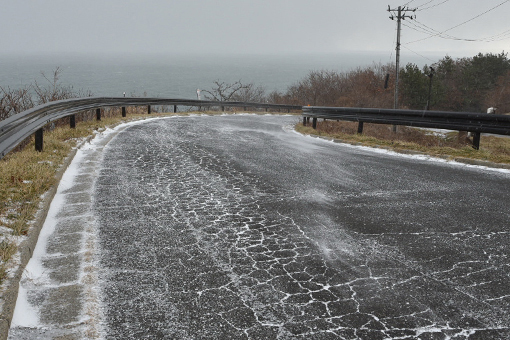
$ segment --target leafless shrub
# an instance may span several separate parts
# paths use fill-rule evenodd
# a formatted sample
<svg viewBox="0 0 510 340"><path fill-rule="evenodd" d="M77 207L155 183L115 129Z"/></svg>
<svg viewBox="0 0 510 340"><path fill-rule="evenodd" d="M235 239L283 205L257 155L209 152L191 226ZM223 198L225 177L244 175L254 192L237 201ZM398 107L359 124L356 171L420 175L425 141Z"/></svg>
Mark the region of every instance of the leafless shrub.
<svg viewBox="0 0 510 340"><path fill-rule="evenodd" d="M10 116L27 110L37 105L44 104L53 101L73 98L88 97L93 96L90 91L76 90L71 86L65 86L60 82L61 68L57 67L52 73L51 77L46 76L43 71L41 74L47 82L46 84L41 84L35 81L33 85L29 85L19 89L14 90L9 88L4 88L0 87L0 120L6 119ZM51 124L51 128L57 125L68 124L69 118L65 118L57 122ZM87 112L79 115L82 120L87 120L91 114Z"/></svg>
<svg viewBox="0 0 510 340"><path fill-rule="evenodd" d="M40 84L36 81L33 87L36 95L37 100L37 104L42 104L54 101L73 98L77 97L78 95L71 86L66 86L62 85L59 81L60 75L62 71L59 66L54 70L51 78L47 77L43 71L41 74L45 79L49 83L44 86Z"/></svg>
<svg viewBox="0 0 510 340"><path fill-rule="evenodd" d="M343 73L323 70L319 71L311 71L305 78L294 85L290 86L285 94L277 93L270 94L269 99L272 102L284 102L289 104L300 105L325 106L346 106L369 107L389 107L392 105L393 91L394 87L390 86L384 88L386 76L394 67L390 64L387 65L375 64L370 67L364 68L358 68L349 72Z"/></svg>
<svg viewBox="0 0 510 340"><path fill-rule="evenodd" d="M345 86L344 76L336 72L332 71L320 70L322 71L311 71L305 78L294 85L288 88L287 93L291 99L293 104L302 105L323 106L330 105L338 98L342 96Z"/></svg>
<svg viewBox="0 0 510 340"><path fill-rule="evenodd" d="M246 85L236 92L231 96L231 100L235 101L250 102L263 103L266 101L265 90L262 86L256 86L252 83Z"/></svg>
<svg viewBox="0 0 510 340"><path fill-rule="evenodd" d="M220 82L219 80L216 81L214 81L215 86L210 90L203 90L203 92L207 94L203 96L208 100L221 101L232 101L236 96L241 95L243 92L248 95L253 87L253 84L243 85L240 80L233 83Z"/></svg>
<svg viewBox="0 0 510 340"><path fill-rule="evenodd" d="M22 88L14 90L9 88L4 88L0 87L0 89L2 96L0 99L0 120L5 119L14 114L16 114L26 110L34 106L30 92L30 85Z"/></svg>

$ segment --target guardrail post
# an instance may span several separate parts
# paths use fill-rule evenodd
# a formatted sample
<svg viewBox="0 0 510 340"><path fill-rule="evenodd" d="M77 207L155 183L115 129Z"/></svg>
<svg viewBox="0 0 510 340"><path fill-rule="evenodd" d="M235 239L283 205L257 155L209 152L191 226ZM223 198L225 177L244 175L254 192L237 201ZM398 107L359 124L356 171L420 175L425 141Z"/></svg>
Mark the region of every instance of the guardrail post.
<svg viewBox="0 0 510 340"><path fill-rule="evenodd" d="M317 125L317 118L314 117L312 121L312 128L315 129L316 129Z"/></svg>
<svg viewBox="0 0 510 340"><path fill-rule="evenodd" d="M126 107L122 107L122 117L126 117Z"/></svg>
<svg viewBox="0 0 510 340"><path fill-rule="evenodd" d="M479 132L475 132L473 135L473 147L475 150L479 150L480 142L481 133Z"/></svg>
<svg viewBox="0 0 510 340"><path fill-rule="evenodd" d="M174 105L174 107L173 112L176 113L177 113L177 105Z"/></svg>
<svg viewBox="0 0 510 340"><path fill-rule="evenodd" d="M101 110L102 109L98 108L96 110L96 119L97 121L101 121Z"/></svg>
<svg viewBox="0 0 510 340"><path fill-rule="evenodd" d="M43 128L39 128L35 133L35 150L39 152L42 152L43 150Z"/></svg>
<svg viewBox="0 0 510 340"><path fill-rule="evenodd" d="M360 134L364 133L363 132L363 127L364 123L363 121L359 121L358 124L358 129L357 133Z"/></svg>
<svg viewBox="0 0 510 340"><path fill-rule="evenodd" d="M71 115L70 118L70 128L74 129L75 127L76 129L76 117L75 115Z"/></svg>
<svg viewBox="0 0 510 340"><path fill-rule="evenodd" d="M148 105L148 114L151 114L151 105Z"/></svg>
<svg viewBox="0 0 510 340"><path fill-rule="evenodd" d="M306 126L307 124L307 117L303 117L303 126Z"/></svg>

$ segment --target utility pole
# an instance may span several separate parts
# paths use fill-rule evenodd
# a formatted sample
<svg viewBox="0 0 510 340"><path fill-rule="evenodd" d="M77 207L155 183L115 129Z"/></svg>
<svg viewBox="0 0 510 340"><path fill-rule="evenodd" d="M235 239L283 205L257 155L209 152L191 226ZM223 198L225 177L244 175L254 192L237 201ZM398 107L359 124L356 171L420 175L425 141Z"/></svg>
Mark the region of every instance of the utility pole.
<svg viewBox="0 0 510 340"><path fill-rule="evenodd" d="M408 18L412 20L415 16L405 14L408 12L413 12L413 13L417 10L406 7L399 6L397 9L392 9L388 5L388 12L393 12L389 19L393 20L397 19L397 33L396 56L396 79L395 90L394 109L398 109L398 94L400 59L400 50L401 42L400 44L401 26L401 20ZM396 131L396 126L394 126L394 131ZM394 12L397 12L396 17Z"/></svg>
<svg viewBox="0 0 510 340"><path fill-rule="evenodd" d="M430 108L431 97L432 85L432 79L435 71L433 67L430 67L430 72L428 76L429 78L429 83L428 98L426 108L427 112Z"/></svg>

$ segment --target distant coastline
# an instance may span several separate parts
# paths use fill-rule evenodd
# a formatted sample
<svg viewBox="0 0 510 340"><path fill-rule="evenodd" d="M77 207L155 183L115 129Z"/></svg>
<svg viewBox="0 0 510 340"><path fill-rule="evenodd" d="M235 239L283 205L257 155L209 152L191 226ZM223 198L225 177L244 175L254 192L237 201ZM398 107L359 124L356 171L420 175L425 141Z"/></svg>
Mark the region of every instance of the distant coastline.
<svg viewBox="0 0 510 340"><path fill-rule="evenodd" d="M0 55L0 86L13 89L23 87L36 81L40 83L46 82L41 73L51 76L53 70L59 66L62 70L60 81L65 85L72 86L76 89L89 90L95 95L106 96L120 96L124 92L129 95L143 96L145 92L148 96L186 98L195 98L197 88L206 89L211 88L215 80L230 82L241 80L245 83L253 83L264 88L268 91L284 91L290 86L303 78L312 70L324 70L345 71L378 63L386 64L393 61L391 54L371 52L351 52L342 54L261 55L243 54L218 55L214 54L174 55L101 55ZM421 67L443 57L439 55L428 60L420 56L409 56L401 59L404 66L408 62L414 63Z"/></svg>

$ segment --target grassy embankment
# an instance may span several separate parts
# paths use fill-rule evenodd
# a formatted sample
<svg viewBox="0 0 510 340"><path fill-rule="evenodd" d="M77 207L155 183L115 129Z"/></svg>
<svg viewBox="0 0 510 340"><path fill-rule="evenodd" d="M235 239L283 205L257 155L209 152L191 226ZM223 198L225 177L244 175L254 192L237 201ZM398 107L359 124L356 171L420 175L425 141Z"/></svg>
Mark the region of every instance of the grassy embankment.
<svg viewBox="0 0 510 340"><path fill-rule="evenodd" d="M399 126L396 133L392 133L392 127L387 125L365 124L363 134L357 134L357 123L349 122L325 121L318 121L316 131L310 125L304 126L300 123L296 124L296 130L301 133L334 138L350 143L374 147L380 147L392 149L398 151L423 153L428 155L450 159L457 159L485 161L510 165L510 138L481 135L480 150L474 150L466 140L465 136L459 138L459 132L451 132L444 135L433 134L429 131L421 129Z"/></svg>

